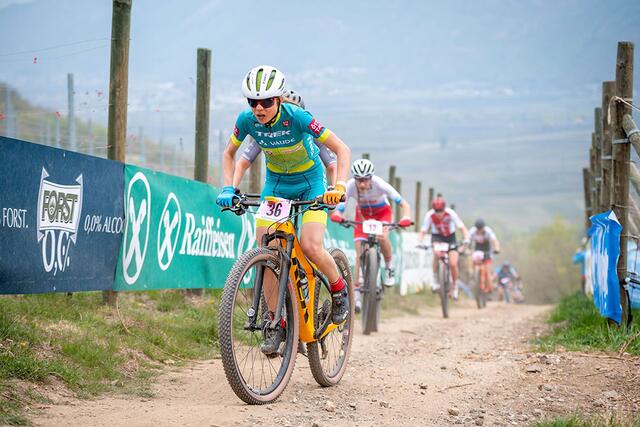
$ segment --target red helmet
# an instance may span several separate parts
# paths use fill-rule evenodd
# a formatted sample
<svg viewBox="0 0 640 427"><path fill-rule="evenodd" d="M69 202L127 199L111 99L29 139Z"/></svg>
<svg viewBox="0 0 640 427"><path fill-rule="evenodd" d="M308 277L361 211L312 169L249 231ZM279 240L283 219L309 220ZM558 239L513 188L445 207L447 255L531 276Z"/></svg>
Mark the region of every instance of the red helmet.
<svg viewBox="0 0 640 427"><path fill-rule="evenodd" d="M441 197L437 197L432 201L431 206L433 210L439 211L444 210L446 206L446 201Z"/></svg>

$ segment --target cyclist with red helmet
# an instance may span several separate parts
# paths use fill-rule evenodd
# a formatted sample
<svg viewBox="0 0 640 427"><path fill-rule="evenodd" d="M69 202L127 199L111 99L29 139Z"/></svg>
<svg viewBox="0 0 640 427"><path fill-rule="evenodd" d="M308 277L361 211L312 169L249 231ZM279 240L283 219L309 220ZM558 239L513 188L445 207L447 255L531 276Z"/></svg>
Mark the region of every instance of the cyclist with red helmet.
<svg viewBox="0 0 640 427"><path fill-rule="evenodd" d="M452 209L447 207L444 198L440 197L436 197L432 202L430 210L426 212L423 224L418 236L420 243L424 238L425 234L431 233L432 242L444 242L449 244L449 262L453 287L453 298L457 300L458 296L457 280L458 276L458 254L455 234L458 229L463 233L464 244L468 244L470 239L469 232L456 212ZM433 258L433 272L437 271L438 256Z"/></svg>

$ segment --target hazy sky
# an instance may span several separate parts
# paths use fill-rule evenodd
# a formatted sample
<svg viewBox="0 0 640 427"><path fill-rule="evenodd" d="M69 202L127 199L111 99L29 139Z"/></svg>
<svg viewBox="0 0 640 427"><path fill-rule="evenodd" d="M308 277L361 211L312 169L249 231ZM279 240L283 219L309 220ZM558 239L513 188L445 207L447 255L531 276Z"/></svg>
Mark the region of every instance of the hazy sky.
<svg viewBox="0 0 640 427"><path fill-rule="evenodd" d="M455 188L448 188L455 159L474 164L465 154L476 151L483 162L503 155L502 146L513 143L535 152L538 144L554 146L548 172L573 173L558 191L570 194L574 214L580 201L579 169L584 162L593 124L593 108L600 103L601 81L614 78L616 46L618 40L640 41L640 1L567 1L525 0L503 1L339 1L305 2L291 0L275 2L198 0L176 1L132 0L129 94L129 128L134 132L143 125L147 136L156 137L163 131L168 142L193 141L194 129L196 48L211 48L213 60L212 129L231 129L237 113L247 105L240 94L240 81L249 68L264 63L280 67L292 87L302 93L309 110L359 152L370 150L382 170L392 163L403 164L407 180L419 179L463 196L458 187L481 189L472 173ZM105 0L0 0L0 81L7 81L32 103L66 113L66 72L75 74L77 115L106 124L112 2ZM443 144L462 149L447 157L451 163L434 177L421 177L425 164L442 165ZM485 177L489 186L503 185L508 176ZM640 52L636 52L636 70L640 69ZM501 168L486 162L489 169Z"/></svg>

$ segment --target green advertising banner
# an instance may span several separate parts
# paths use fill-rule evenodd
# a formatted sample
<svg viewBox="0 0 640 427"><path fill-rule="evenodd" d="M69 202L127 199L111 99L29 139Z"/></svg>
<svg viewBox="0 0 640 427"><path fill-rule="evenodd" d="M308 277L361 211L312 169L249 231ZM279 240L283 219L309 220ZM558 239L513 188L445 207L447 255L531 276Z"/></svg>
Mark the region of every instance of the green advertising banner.
<svg viewBox="0 0 640 427"><path fill-rule="evenodd" d="M238 256L255 245L255 230L252 218L246 215L240 217L228 212L223 213L215 202L219 190L207 184L138 167L125 165L125 216L126 220L114 287L116 291L176 288L222 288L228 273Z"/></svg>
<svg viewBox="0 0 640 427"><path fill-rule="evenodd" d="M237 216L229 212L222 212L215 202L219 189L203 183L126 164L124 171L125 175L124 196L126 220L117 268L114 290L119 291L182 288L222 288L235 260L242 254L256 245L254 218L250 213L242 216ZM355 261L355 248L352 229L347 229L329 221L324 240L325 248L336 247L344 251L352 265ZM393 253L399 254L397 248L401 248L401 235L392 232ZM394 263L397 269L401 269L401 260L397 259Z"/></svg>

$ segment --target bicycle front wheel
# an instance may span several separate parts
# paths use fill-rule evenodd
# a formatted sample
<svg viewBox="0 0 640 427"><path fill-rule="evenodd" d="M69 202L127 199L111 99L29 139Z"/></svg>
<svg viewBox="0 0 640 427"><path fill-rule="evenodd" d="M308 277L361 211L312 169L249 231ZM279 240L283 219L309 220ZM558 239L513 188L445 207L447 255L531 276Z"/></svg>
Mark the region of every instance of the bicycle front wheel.
<svg viewBox="0 0 640 427"><path fill-rule="evenodd" d="M363 296L362 325L364 335L368 335L372 332L377 331L379 315L378 282L380 278L378 255L377 251L373 248L369 248L365 256L364 285L362 292Z"/></svg>
<svg viewBox="0 0 640 427"><path fill-rule="evenodd" d="M350 308L349 316L345 322L317 341L307 344L309 364L314 378L319 385L327 387L335 385L340 381L345 372L352 345L354 321L355 316L354 307L353 285L349 263L345 254L337 248L329 250L336 263L343 280L348 289ZM315 316L314 320L316 330L330 318L331 312L331 295L328 281L323 275L318 275L315 290Z"/></svg>
<svg viewBox="0 0 640 427"><path fill-rule="evenodd" d="M440 290L440 295L443 317L448 319L449 315L449 296L448 296L450 285L449 268L444 261L439 262L438 270L439 274L438 275L441 283Z"/></svg>
<svg viewBox="0 0 640 427"><path fill-rule="evenodd" d="M278 287L277 282L269 287L263 283L255 321L251 323L249 315L253 310L254 286L257 276L261 271L263 276L270 273L276 278L281 274L288 274L288 271L281 271L279 254L270 248L254 248L241 256L234 265L226 281L221 300L219 315L219 340L223 365L226 377L232 389L240 399L249 404L264 404L272 402L278 398L285 389L293 371L296 357L299 331L297 310L293 306L290 285L287 289L281 324L284 330L284 337L276 354L265 355L261 350L261 345L267 336L274 333L267 326L273 318L277 300Z"/></svg>

